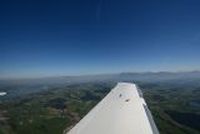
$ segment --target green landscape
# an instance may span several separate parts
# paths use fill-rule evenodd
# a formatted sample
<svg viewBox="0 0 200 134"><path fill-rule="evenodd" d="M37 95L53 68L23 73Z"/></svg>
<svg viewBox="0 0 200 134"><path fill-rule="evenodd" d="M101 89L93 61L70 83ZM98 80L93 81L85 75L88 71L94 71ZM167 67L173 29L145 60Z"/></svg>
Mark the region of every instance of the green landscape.
<svg viewBox="0 0 200 134"><path fill-rule="evenodd" d="M54 86L49 86L47 90L43 90L23 95L16 96L11 98L4 96L1 97L0 104L0 134L61 134L68 131L73 126L97 104L118 82L114 80L112 81L100 81L65 84ZM195 79L189 81L181 79L181 84L179 80L169 81L152 82L142 81L134 81L140 88L143 91L144 97L153 115L156 124L161 134L200 134L200 84L199 79ZM0 91L7 88L4 85Z"/></svg>

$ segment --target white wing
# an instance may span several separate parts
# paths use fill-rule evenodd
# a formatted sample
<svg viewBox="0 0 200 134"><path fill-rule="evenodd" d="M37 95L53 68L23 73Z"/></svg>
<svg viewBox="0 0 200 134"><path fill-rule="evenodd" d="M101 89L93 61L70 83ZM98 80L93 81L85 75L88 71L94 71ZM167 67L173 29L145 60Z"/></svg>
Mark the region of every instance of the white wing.
<svg viewBox="0 0 200 134"><path fill-rule="evenodd" d="M140 91L135 84L127 83L118 83L116 87L99 103L74 127L66 134L159 134L151 115L145 102Z"/></svg>

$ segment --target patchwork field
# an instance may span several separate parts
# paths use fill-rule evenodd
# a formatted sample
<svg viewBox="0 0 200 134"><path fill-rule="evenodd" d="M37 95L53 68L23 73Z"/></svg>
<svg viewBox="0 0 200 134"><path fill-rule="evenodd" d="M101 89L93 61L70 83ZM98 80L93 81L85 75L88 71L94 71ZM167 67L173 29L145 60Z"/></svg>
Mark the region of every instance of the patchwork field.
<svg viewBox="0 0 200 134"><path fill-rule="evenodd" d="M18 97L1 99L0 108L0 134L61 134L65 131L67 131L83 117L94 106L112 89L117 82L93 82L91 83L87 83L67 85L63 85L59 87L52 87L47 90ZM200 120L200 110L199 106L200 98L200 87L191 87L190 84L186 85L182 85L174 83L173 84L159 83L152 83L136 82L142 90L147 103L154 117L157 126L161 134L200 134L200 128L199 124Z"/></svg>

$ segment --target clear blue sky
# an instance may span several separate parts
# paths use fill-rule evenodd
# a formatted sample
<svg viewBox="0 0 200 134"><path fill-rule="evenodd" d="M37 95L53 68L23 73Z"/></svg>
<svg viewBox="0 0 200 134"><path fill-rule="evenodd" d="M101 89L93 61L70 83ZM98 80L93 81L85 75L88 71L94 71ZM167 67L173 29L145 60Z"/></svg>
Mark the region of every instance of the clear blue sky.
<svg viewBox="0 0 200 134"><path fill-rule="evenodd" d="M21 77L36 77L60 75L75 75L104 73L127 72L158 71L177 71L200 70L200 0L136 0L64 0L62 1L58 0L52 1L32 0L34 1L27 0L23 1L19 0L0 1L0 78Z"/></svg>

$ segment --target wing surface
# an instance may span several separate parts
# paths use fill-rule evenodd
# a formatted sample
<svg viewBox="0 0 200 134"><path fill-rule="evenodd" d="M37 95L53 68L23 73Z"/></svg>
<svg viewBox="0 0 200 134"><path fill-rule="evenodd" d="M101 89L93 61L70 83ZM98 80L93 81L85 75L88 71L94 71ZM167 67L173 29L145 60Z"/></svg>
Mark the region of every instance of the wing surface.
<svg viewBox="0 0 200 134"><path fill-rule="evenodd" d="M140 90L135 84L131 83L118 83L117 86L112 89L105 98L101 101L78 123L66 134L159 134L150 112L144 99Z"/></svg>

